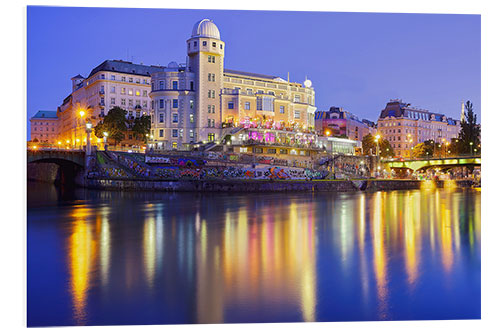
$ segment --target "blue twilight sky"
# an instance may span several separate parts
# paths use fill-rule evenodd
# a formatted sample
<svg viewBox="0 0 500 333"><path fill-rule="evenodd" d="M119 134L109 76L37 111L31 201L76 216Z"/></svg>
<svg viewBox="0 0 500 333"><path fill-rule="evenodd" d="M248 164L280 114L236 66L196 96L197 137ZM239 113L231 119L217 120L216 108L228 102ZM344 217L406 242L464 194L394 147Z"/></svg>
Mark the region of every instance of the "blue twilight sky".
<svg viewBox="0 0 500 333"><path fill-rule="evenodd" d="M27 8L27 67L28 119L39 110L55 110L71 91L71 78L78 73L86 77L92 69L107 59L123 59L137 63L166 65L169 61L186 62L186 41L190 36L194 23L203 18L213 19L221 33L221 38L226 44L225 68L282 76L285 80L289 71L291 81L303 82L306 76L314 83L317 110L326 110L332 105L341 106L359 116L375 121L389 99L400 98L412 105L459 118L461 100L471 100L475 106L475 112L480 113L480 15L307 12L141 9L54 7L31 7Z"/></svg>

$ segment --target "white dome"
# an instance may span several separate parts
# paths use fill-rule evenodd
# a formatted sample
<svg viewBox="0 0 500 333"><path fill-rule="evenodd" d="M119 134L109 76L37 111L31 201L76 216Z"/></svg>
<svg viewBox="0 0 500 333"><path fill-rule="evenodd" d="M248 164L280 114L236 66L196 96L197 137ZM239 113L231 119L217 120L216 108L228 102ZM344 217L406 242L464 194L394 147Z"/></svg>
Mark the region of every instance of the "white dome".
<svg viewBox="0 0 500 333"><path fill-rule="evenodd" d="M179 67L177 63L174 61L170 62L167 66L167 68L177 68Z"/></svg>
<svg viewBox="0 0 500 333"><path fill-rule="evenodd" d="M212 20L206 19L202 19L204 20L199 21L194 25L191 38L192 37L206 37L220 39L220 34L219 30Z"/></svg>

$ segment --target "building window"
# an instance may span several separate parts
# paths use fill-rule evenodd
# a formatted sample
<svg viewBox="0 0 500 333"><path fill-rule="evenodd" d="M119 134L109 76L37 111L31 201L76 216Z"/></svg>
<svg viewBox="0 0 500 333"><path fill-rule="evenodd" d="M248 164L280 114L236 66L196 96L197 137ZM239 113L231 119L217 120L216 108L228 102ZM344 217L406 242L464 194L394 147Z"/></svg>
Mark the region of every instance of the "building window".
<svg viewBox="0 0 500 333"><path fill-rule="evenodd" d="M173 99L172 103L172 107L174 108L178 108L178 99Z"/></svg>
<svg viewBox="0 0 500 333"><path fill-rule="evenodd" d="M221 43L220 45L220 49L223 49L223 45Z"/></svg>
<svg viewBox="0 0 500 333"><path fill-rule="evenodd" d="M116 79L115 75L111 75L111 80L115 80Z"/></svg>
<svg viewBox="0 0 500 333"><path fill-rule="evenodd" d="M189 130L189 136L190 138L194 138L194 132L191 128L191 130Z"/></svg>
<svg viewBox="0 0 500 333"><path fill-rule="evenodd" d="M147 101L143 101L143 108L147 108Z"/></svg>
<svg viewBox="0 0 500 333"><path fill-rule="evenodd" d="M131 76L129 79L130 84L131 83L133 83L133 79Z"/></svg>
<svg viewBox="0 0 500 333"><path fill-rule="evenodd" d="M198 46L197 45L197 42L195 40L194 42L194 47Z"/></svg>
<svg viewBox="0 0 500 333"><path fill-rule="evenodd" d="M207 42L205 41L203 41L202 45L205 46L207 46Z"/></svg>
<svg viewBox="0 0 500 333"><path fill-rule="evenodd" d="M164 81L160 81L159 84L159 88L160 90L164 90L165 89L164 84L165 86L165 82Z"/></svg>
<svg viewBox="0 0 500 333"><path fill-rule="evenodd" d="M101 79L105 79L105 75L103 74L101 74Z"/></svg>
<svg viewBox="0 0 500 333"><path fill-rule="evenodd" d="M234 103L233 102L229 102L228 105L228 109L234 109Z"/></svg>
<svg viewBox="0 0 500 333"><path fill-rule="evenodd" d="M148 95L147 90L143 90L143 97L147 97Z"/></svg>
<svg viewBox="0 0 500 333"><path fill-rule="evenodd" d="M114 86L112 86L111 89L111 93L115 93L115 91L116 87Z"/></svg>
<svg viewBox="0 0 500 333"><path fill-rule="evenodd" d="M173 113L172 116L172 122L174 123L178 123L178 115L177 113Z"/></svg>
<svg viewBox="0 0 500 333"><path fill-rule="evenodd" d="M274 148L268 148L267 151L268 154L275 154L276 153L276 149Z"/></svg>
<svg viewBox="0 0 500 333"><path fill-rule="evenodd" d="M189 115L190 121L190 123L194 123L194 115L192 114Z"/></svg>
<svg viewBox="0 0 500 333"><path fill-rule="evenodd" d="M161 129L159 131L159 137L164 137L164 131L165 130Z"/></svg>
<svg viewBox="0 0 500 333"><path fill-rule="evenodd" d="M250 110L250 102L245 102L245 110Z"/></svg>
<svg viewBox="0 0 500 333"><path fill-rule="evenodd" d="M124 106L126 105L126 100L125 99L121 99L121 105Z"/></svg>
<svg viewBox="0 0 500 333"><path fill-rule="evenodd" d="M128 92L129 95L133 95L133 90L131 89L129 89Z"/></svg>
<svg viewBox="0 0 500 333"><path fill-rule="evenodd" d="M194 91L194 82L192 81L190 81L190 90L193 91Z"/></svg>
<svg viewBox="0 0 500 333"><path fill-rule="evenodd" d="M160 99L159 102L159 107L160 109L164 109L164 99Z"/></svg>
<svg viewBox="0 0 500 333"><path fill-rule="evenodd" d="M165 114L161 113L159 115L159 123L164 123L164 115Z"/></svg>
<svg viewBox="0 0 500 333"><path fill-rule="evenodd" d="M133 107L133 100L131 99L129 99L128 102L129 107Z"/></svg>
<svg viewBox="0 0 500 333"><path fill-rule="evenodd" d="M251 88L247 88L246 91L248 95L252 95L253 94L253 90Z"/></svg>
<svg viewBox="0 0 500 333"><path fill-rule="evenodd" d="M216 47L216 42L212 42L212 47Z"/></svg>
<svg viewBox="0 0 500 333"><path fill-rule="evenodd" d="M295 119L300 119L300 111L295 111L294 116Z"/></svg>
<svg viewBox="0 0 500 333"><path fill-rule="evenodd" d="M121 79L121 81L125 82L126 81L126 77L124 76L122 76Z"/></svg>
<svg viewBox="0 0 500 333"><path fill-rule="evenodd" d="M114 105L115 103L115 98L111 98L111 104Z"/></svg>
<svg viewBox="0 0 500 333"><path fill-rule="evenodd" d="M189 102L190 106L190 109L193 109L194 107L194 100L190 100Z"/></svg>
<svg viewBox="0 0 500 333"><path fill-rule="evenodd" d="M173 149L177 149L177 145L178 145L176 141L172 142L172 147Z"/></svg>
<svg viewBox="0 0 500 333"><path fill-rule="evenodd" d="M280 154L288 154L288 153L287 149L280 149Z"/></svg>
<svg viewBox="0 0 500 333"><path fill-rule="evenodd" d="M211 63L215 63L215 56L209 55L208 58L208 62Z"/></svg>
<svg viewBox="0 0 500 333"><path fill-rule="evenodd" d="M294 98L294 102L300 102L300 95L295 95Z"/></svg>
<svg viewBox="0 0 500 333"><path fill-rule="evenodd" d="M285 109L283 105L281 106L280 107L280 112L279 110L280 114L284 114L285 113Z"/></svg>
<svg viewBox="0 0 500 333"><path fill-rule="evenodd" d="M136 96L140 96L140 91L138 90L136 90Z"/></svg>
<svg viewBox="0 0 500 333"><path fill-rule="evenodd" d="M215 133L208 133L208 141L212 142L215 141Z"/></svg>
<svg viewBox="0 0 500 333"><path fill-rule="evenodd" d="M121 93L122 95L126 94L126 89L125 88L121 88Z"/></svg>
<svg viewBox="0 0 500 333"><path fill-rule="evenodd" d="M263 148L258 147L254 147L253 150L254 153L263 153Z"/></svg>
<svg viewBox="0 0 500 333"><path fill-rule="evenodd" d="M173 81L172 84L172 89L174 90L178 90L178 81Z"/></svg>
<svg viewBox="0 0 500 333"><path fill-rule="evenodd" d="M178 130L177 129L173 129L172 132L172 137L178 137Z"/></svg>

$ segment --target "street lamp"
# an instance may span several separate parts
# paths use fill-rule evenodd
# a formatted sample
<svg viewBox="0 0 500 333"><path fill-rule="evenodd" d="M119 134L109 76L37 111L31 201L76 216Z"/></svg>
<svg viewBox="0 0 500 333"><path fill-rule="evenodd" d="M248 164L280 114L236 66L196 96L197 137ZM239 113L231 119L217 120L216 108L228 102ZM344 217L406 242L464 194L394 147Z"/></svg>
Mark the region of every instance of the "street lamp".
<svg viewBox="0 0 500 333"><path fill-rule="evenodd" d="M376 147L376 158L378 169L379 170L380 170L379 161L379 144L380 136L378 133L375 137Z"/></svg>
<svg viewBox="0 0 500 333"><path fill-rule="evenodd" d="M107 151L107 142L108 132L103 132L104 146L105 151Z"/></svg>
<svg viewBox="0 0 500 333"><path fill-rule="evenodd" d="M469 142L470 148L470 155L472 155L473 142Z"/></svg>
<svg viewBox="0 0 500 333"><path fill-rule="evenodd" d="M89 155L91 154L91 140L92 124L93 123L89 122L87 123L86 124L86 131L87 135L86 144L86 154Z"/></svg>

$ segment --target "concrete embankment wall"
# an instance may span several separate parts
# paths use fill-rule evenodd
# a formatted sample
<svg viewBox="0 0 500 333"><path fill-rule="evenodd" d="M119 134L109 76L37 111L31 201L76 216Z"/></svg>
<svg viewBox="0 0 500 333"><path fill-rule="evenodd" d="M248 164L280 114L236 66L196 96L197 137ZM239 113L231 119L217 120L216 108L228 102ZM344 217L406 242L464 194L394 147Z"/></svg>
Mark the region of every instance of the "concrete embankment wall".
<svg viewBox="0 0 500 333"><path fill-rule="evenodd" d="M139 191L143 190L164 191L227 192L295 192L299 191L334 192L372 191L421 189L421 181L415 180L364 180L356 181L344 180L322 181L280 181L236 180L227 181L219 180L175 180L171 181L137 180L101 179L86 179L86 186L90 188L112 190L124 190ZM469 181L456 181L456 187L469 187L473 184ZM445 183L439 181L435 183L436 187L445 187Z"/></svg>

